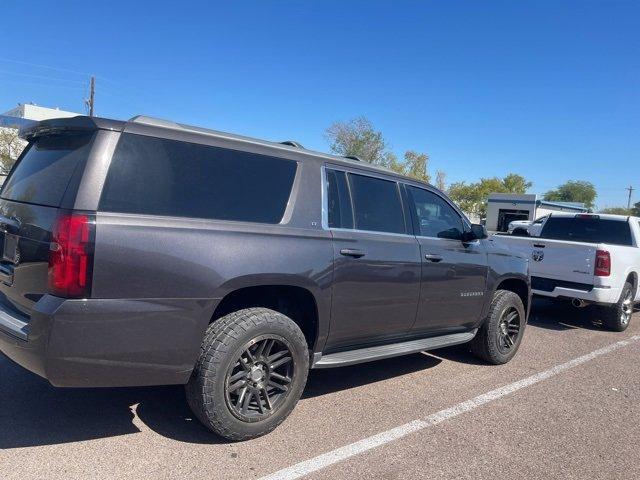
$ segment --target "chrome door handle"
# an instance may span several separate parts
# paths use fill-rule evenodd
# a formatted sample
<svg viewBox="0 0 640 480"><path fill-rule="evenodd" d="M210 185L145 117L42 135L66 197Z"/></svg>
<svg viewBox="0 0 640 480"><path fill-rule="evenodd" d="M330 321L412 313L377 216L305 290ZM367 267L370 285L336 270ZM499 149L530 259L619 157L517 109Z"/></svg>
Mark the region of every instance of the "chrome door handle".
<svg viewBox="0 0 640 480"><path fill-rule="evenodd" d="M365 256L365 254L362 250L344 248L340 250L340 254L345 256L349 256L355 258L359 258Z"/></svg>
<svg viewBox="0 0 640 480"><path fill-rule="evenodd" d="M436 263L442 261L443 257L439 255L433 254L425 254L425 259L432 262Z"/></svg>

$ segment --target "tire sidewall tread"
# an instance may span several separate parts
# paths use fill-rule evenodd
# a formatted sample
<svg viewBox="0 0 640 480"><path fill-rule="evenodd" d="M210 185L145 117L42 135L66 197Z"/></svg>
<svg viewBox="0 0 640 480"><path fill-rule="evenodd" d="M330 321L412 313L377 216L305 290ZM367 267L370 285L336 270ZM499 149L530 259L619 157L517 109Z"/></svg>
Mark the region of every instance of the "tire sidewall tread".
<svg viewBox="0 0 640 480"><path fill-rule="evenodd" d="M233 312L215 321L207 328L197 361L190 379L185 388L188 403L196 418L208 428L221 436L230 440L245 440L263 435L271 431L286 419L299 399L305 386L309 367L309 357L306 339L297 324L281 313L266 308L254 307ZM284 404L269 418L254 422L244 422L233 415L226 403L224 396L224 388L225 376L230 363L235 360L235 353L247 342L256 337L268 333L284 337L291 344L296 370L296 374Z"/></svg>
<svg viewBox="0 0 640 480"><path fill-rule="evenodd" d="M526 325L526 314L524 306L520 297L514 292L507 290L497 290L494 294L487 318L479 329L476 335L470 344L471 350L476 356L489 363L494 364L504 364L511 360L517 352L521 343ZM521 319L520 332L515 344L508 353L501 352L498 347L498 330L501 315L504 310L510 306L514 307L518 310Z"/></svg>

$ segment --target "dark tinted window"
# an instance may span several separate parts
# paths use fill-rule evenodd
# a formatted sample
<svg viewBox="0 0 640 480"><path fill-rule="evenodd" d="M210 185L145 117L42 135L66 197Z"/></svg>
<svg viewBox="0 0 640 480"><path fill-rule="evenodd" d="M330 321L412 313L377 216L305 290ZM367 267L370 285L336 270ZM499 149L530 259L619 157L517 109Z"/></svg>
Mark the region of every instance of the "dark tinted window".
<svg viewBox="0 0 640 480"><path fill-rule="evenodd" d="M70 135L41 137L29 144L2 188L1 197L5 199L50 206L60 207L65 192L76 169L88 156L92 135L82 134Z"/></svg>
<svg viewBox="0 0 640 480"><path fill-rule="evenodd" d="M296 162L267 156L201 145L129 134L125 134L119 143L113 158L102 194L100 209L104 211L244 221L267 223L278 223L282 219L290 194L296 170Z"/></svg>
<svg viewBox="0 0 640 480"><path fill-rule="evenodd" d="M355 217L355 228L361 230L375 231L395 233L405 233L405 226L403 212L397 183L376 178L353 174L349 174Z"/></svg>
<svg viewBox="0 0 640 480"><path fill-rule="evenodd" d="M540 236L543 238L592 243L605 243L615 245L624 245L628 246L632 245L630 226L627 221L609 220L596 218L554 217L552 216L545 224Z"/></svg>
<svg viewBox="0 0 640 480"><path fill-rule="evenodd" d="M328 223L330 228L353 228L353 217L345 173L340 171L327 170L327 190L328 212Z"/></svg>
<svg viewBox="0 0 640 480"><path fill-rule="evenodd" d="M427 190L411 186L409 186L408 190L416 220L416 224L415 228L418 235L428 237L460 239L463 231L463 222L460 216L447 202L437 195Z"/></svg>

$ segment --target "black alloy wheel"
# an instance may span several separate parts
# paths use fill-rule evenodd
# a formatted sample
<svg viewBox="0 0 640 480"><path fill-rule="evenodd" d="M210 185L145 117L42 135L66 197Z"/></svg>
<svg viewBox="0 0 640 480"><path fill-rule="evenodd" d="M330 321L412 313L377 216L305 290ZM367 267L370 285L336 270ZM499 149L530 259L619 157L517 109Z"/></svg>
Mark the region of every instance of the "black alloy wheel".
<svg viewBox="0 0 640 480"><path fill-rule="evenodd" d="M289 391L289 387L296 373L290 346L284 338L274 335L267 334L254 338L243 347L237 358L228 369L225 382L225 396L228 408L238 419L248 422L254 422L266 419L275 413L284 402Z"/></svg>
<svg viewBox="0 0 640 480"><path fill-rule="evenodd" d="M502 313L497 331L498 333L498 348L503 353L507 353L516 345L521 327L521 319L519 311L514 307L507 307Z"/></svg>

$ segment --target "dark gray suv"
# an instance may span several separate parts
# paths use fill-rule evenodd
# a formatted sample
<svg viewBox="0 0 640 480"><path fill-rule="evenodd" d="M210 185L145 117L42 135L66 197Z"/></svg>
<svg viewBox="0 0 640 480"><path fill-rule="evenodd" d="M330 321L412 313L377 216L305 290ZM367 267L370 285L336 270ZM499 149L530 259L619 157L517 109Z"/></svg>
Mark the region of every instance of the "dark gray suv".
<svg viewBox="0 0 640 480"><path fill-rule="evenodd" d="M472 225L446 196L432 187L360 161L310 152L293 142L273 143L142 117L126 122L84 117L43 121L20 132L30 142L0 192L0 350L19 364L59 386L81 387L186 384L187 400L202 424L230 440L248 439L271 431L289 415L304 390L309 368L337 367L468 342L473 352L490 363L505 363L514 356L522 339L531 300L527 261L493 245L481 226Z"/></svg>

